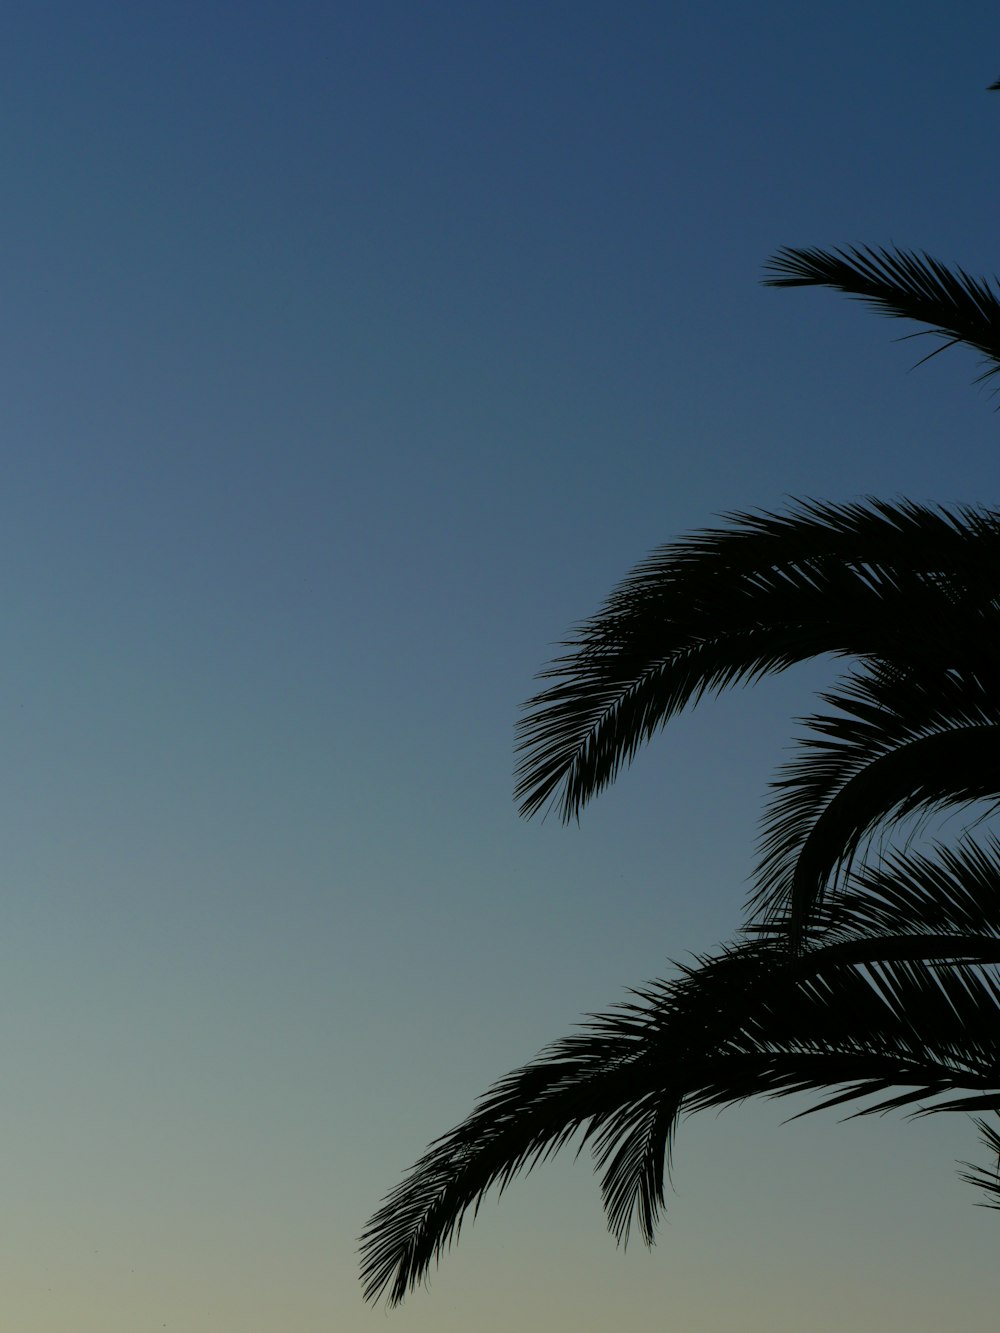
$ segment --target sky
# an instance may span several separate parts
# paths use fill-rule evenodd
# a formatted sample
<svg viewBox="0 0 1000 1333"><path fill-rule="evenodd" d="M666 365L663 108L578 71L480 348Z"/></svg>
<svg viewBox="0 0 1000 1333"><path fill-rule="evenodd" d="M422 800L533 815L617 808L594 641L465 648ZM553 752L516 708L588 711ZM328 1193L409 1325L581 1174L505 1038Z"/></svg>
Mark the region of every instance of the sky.
<svg viewBox="0 0 1000 1333"><path fill-rule="evenodd" d="M635 986L733 934L741 922L762 794L827 663L706 704L675 722L574 826L518 819L512 800L513 723L556 644L653 547L735 509L780 508L793 496L994 502L999 417L971 356L955 352L920 368L904 329L829 293L764 289L762 265L782 245L900 244L989 275L998 261L996 161L1000 137L1000 29L994 4L846 3L839 5L441 0L310 3L11 2L0 52L3 189L0 711L4 891L0 911L0 1317L20 1333L285 1333L605 1332L608 1327L679 1327L690 1333L932 1333L955 1322L989 1327L1000 1297L996 1225L953 1165L979 1150L967 1121L813 1117L782 1124L800 1103L749 1104L682 1124L666 1223L652 1252L609 1238L589 1162L555 1159L486 1204L429 1284L391 1314L362 1304L355 1249L364 1221L429 1142L461 1119L491 1082Z"/></svg>

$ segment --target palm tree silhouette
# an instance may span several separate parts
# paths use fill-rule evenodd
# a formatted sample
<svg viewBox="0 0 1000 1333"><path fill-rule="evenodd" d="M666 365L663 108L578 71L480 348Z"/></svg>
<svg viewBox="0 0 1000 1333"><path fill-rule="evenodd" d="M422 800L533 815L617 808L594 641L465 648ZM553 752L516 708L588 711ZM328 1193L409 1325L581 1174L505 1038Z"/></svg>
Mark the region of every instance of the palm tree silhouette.
<svg viewBox="0 0 1000 1333"><path fill-rule="evenodd" d="M749 923L732 945L690 964L554 1045L495 1085L472 1115L434 1145L383 1203L361 1238L366 1298L399 1302L423 1277L485 1194L577 1139L596 1156L610 1229L624 1239L635 1221L648 1243L664 1203L664 1172L680 1115L758 1095L825 1094L812 1110L867 1099L857 1115L922 1104L915 1113L1000 1111L1000 843L963 834L953 845L871 855L874 836L910 816L963 807L989 814L1000 799L1000 511L872 501L847 506L805 501L784 514L745 514L653 552L564 646L521 722L517 797L526 816L552 806L571 820L673 716L708 695L822 655L850 663L812 715L766 806ZM920 322L944 347L965 343L985 358L984 379L1000 371L1000 300L989 283L909 251L784 249L770 262L767 281L776 286L829 285L896 317ZM1000 1175L968 1164L966 1176L1000 1207ZM988 1150L1000 1159L1000 1133L979 1121Z"/></svg>

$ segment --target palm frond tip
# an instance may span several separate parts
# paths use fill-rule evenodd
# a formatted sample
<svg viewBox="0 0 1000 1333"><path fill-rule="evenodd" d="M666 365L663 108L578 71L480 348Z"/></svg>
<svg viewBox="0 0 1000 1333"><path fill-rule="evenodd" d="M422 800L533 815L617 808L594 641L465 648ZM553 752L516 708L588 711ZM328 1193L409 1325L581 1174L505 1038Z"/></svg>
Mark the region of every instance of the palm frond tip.
<svg viewBox="0 0 1000 1333"><path fill-rule="evenodd" d="M973 276L960 267L948 267L927 254L897 249L862 246L832 249L787 247L779 250L765 266L765 285L777 287L826 286L862 301L889 316L905 319L927 326L920 332L942 339L941 349L960 343L975 349L987 362L981 380L1000 373L1000 295L991 281Z"/></svg>

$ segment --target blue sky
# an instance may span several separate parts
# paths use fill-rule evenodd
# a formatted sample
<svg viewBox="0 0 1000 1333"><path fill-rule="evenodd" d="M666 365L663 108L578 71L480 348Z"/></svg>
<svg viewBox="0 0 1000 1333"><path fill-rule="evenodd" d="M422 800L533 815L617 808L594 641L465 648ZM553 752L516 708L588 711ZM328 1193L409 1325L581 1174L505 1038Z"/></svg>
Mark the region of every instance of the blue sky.
<svg viewBox="0 0 1000 1333"><path fill-rule="evenodd" d="M4 896L0 902L0 1011L4 1321L26 1333L367 1329L385 1321L360 1303L353 1244L366 1217L430 1139L463 1116L490 1082L572 1024L739 925L761 796L822 666L712 704L679 721L575 827L517 821L511 798L513 722L552 646L652 547L734 508L779 507L789 495L994 501L998 417L969 357L951 354L909 374L922 346L894 341L902 330L826 293L773 292L758 284L764 261L782 244L898 243L989 274L997 262L995 159L1000 136L1000 31L993 5L884 5L503 3L76 4L11 5L0 55L4 204L0 322L5 406L0 478ZM431 1284L388 1318L399 1333L595 1332L670 1319L689 1330L931 1332L954 1317L986 1324L997 1307L994 1223L952 1168L977 1145L965 1123L795 1121L781 1105L743 1107L683 1125L668 1223L653 1254L614 1248L586 1162L552 1162L485 1209Z"/></svg>

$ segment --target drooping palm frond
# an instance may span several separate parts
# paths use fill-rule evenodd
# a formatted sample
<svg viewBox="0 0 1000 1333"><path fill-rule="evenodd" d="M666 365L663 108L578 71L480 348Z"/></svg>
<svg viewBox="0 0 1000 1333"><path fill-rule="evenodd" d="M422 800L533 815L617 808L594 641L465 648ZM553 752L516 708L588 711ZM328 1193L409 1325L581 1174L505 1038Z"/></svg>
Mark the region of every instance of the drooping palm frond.
<svg viewBox="0 0 1000 1333"><path fill-rule="evenodd" d="M992 970L1000 961L1000 862L992 842L867 869L812 929L804 953L787 952L778 922L760 926L743 942L637 994L632 1002L606 1014L499 1082L467 1120L435 1143L373 1218L361 1239L367 1299L402 1300L459 1234L463 1218L489 1192L577 1139L596 1157L610 1229L623 1239L634 1219L649 1242L664 1202L664 1174L678 1120L682 1113L739 1102L750 1096L776 1097L805 1092L826 1094L817 1109L875 1097L859 1114L903 1107L955 1093L973 1094L980 1106L1000 1106L1000 991Z"/></svg>
<svg viewBox="0 0 1000 1333"><path fill-rule="evenodd" d="M554 803L565 820L574 817L669 719L703 696L825 654L951 671L956 653L983 652L983 637L1000 625L1000 515L988 510L936 509L907 502L870 501L866 504L832 505L805 501L786 514L734 514L729 528L705 530L657 550L620 585L596 617L585 622L541 678L553 682L529 701L520 728L517 798L528 816Z"/></svg>
<svg viewBox="0 0 1000 1333"><path fill-rule="evenodd" d="M818 248L783 248L765 265L765 285L777 287L826 286L865 302L885 314L927 325L921 332L942 340L936 352L961 343L979 352L986 361L983 380L1000 372L1000 294L989 280L974 277L961 268L950 268L926 254L894 249L862 246L825 250Z"/></svg>
<svg viewBox="0 0 1000 1333"><path fill-rule="evenodd" d="M966 836L956 846L936 845L929 852L893 851L877 863L853 871L842 894L824 908L810 928L807 939L811 948L859 939L884 952L888 941L904 936L931 937L946 936L953 941L969 940L974 950L984 949L989 942L1000 939L1000 841L989 833L981 838ZM751 935L778 935L784 930L783 922L771 920L747 927Z"/></svg>
<svg viewBox="0 0 1000 1333"><path fill-rule="evenodd" d="M837 689L819 697L835 711L805 719L809 731L800 739L796 754L773 785L775 794L767 809L761 843L762 857L753 880L756 905L773 910L789 905L793 938L799 935L809 913L833 884L839 871L850 864L867 836L910 814L1000 800L1000 774L995 757L1000 747L1000 694L993 685L989 661L983 661L982 644L970 642L963 646L952 643L953 665L946 670L930 662L917 671L874 661L843 679Z"/></svg>

